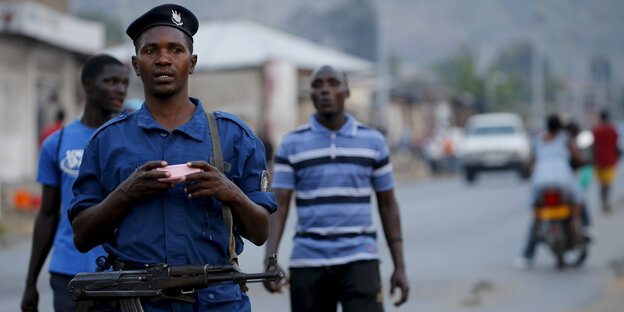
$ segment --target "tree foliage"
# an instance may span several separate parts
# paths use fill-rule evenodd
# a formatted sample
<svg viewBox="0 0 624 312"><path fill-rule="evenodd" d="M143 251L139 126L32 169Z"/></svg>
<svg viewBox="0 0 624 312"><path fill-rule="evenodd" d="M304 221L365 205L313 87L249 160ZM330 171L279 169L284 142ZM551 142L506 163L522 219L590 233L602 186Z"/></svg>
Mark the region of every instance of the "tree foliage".
<svg viewBox="0 0 624 312"><path fill-rule="evenodd" d="M454 97L461 98L469 98L474 99L474 103L463 103L474 105L476 110L481 112L485 110L484 103L485 103L484 92L484 82L477 72L476 61L476 54L468 47L462 47L454 56L449 59L434 66L434 69L438 74L442 83L453 90Z"/></svg>

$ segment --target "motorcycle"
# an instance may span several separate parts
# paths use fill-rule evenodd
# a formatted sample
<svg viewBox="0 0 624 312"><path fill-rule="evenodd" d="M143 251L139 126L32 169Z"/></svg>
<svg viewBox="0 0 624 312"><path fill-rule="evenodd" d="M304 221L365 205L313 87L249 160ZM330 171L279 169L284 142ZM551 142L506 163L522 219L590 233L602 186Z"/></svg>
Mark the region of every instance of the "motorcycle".
<svg viewBox="0 0 624 312"><path fill-rule="evenodd" d="M533 229L538 242L545 243L552 252L556 260L556 267L561 270L567 266L580 267L588 256L588 242L578 221L578 209L570 203L569 197L559 187L544 187L538 195L534 208L535 225Z"/></svg>

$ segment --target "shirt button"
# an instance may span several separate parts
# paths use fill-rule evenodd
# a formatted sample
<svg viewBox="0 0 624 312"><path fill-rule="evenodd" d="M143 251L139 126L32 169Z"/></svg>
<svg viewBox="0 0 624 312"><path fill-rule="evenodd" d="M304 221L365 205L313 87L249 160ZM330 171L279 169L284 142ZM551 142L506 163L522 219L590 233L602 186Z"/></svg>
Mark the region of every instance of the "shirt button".
<svg viewBox="0 0 624 312"><path fill-rule="evenodd" d="M209 299L214 299L214 297L215 297L213 293L209 293L208 295Z"/></svg>
<svg viewBox="0 0 624 312"><path fill-rule="evenodd" d="M161 135L159 136L163 137L163 138L168 136L168 133L163 132L159 134Z"/></svg>

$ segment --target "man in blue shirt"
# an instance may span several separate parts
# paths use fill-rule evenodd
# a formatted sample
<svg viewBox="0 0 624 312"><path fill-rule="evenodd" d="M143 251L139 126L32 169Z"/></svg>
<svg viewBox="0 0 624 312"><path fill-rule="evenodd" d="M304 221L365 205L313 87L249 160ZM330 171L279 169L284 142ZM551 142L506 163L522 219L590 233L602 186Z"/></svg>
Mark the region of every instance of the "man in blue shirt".
<svg viewBox="0 0 624 312"><path fill-rule="evenodd" d="M128 72L126 67L116 59L108 55L97 55L88 59L82 69L81 80L86 96L86 102L83 115L49 137L44 141L40 154L37 180L42 184L42 205L35 220L31 256L21 307L23 311L38 311L38 302L37 279L50 249L54 246L49 267L51 284L54 296L54 311L75 311L73 299L67 289L68 283L75 274L82 272L93 272L96 268L96 258L105 254L101 247L97 247L82 255L73 244L72 228L67 218L67 212L72 196L72 185L77 176L86 142L96 129L115 115L121 108L126 94L128 83Z"/></svg>
<svg viewBox="0 0 624 312"><path fill-rule="evenodd" d="M215 112L224 162L225 172L221 172L211 164L214 159L211 135L206 114L200 101L188 96L188 78L195 68L197 56L193 54L193 36L198 28L197 18L189 11L178 5L167 4L155 7L131 23L126 32L134 42L136 55L132 57L133 68L143 83L145 102L140 109L129 114L121 114L100 128L87 143L79 175L74 185L75 196L69 215L75 234L74 241L79 250L86 251L102 243L107 251L127 268L134 268L152 264L191 265L224 265L230 263L229 245L230 231L223 218L222 204L230 207L234 222L233 233L236 253L241 254L243 247L242 236L257 245L262 245L268 237L269 214L277 209L274 195L261 188L261 179L267 175L263 144L246 124L233 115L221 112ZM195 303L164 300L142 304L145 311L250 311L250 300L237 284L222 284L197 291ZM169 165L185 164L202 171L186 175L177 184L158 180L170 177L170 172L155 170Z"/></svg>
<svg viewBox="0 0 624 312"><path fill-rule="evenodd" d="M310 123L286 135L275 156L273 187L280 209L270 221L270 234L266 249L266 255L276 254L288 214L291 197L294 190L298 219L290 263L290 294L292 311L336 311L337 303L341 303L343 311L382 311L383 307L375 229L373 225L371 213L371 197L375 192L385 236L391 252L395 268L390 281L391 296L397 286L401 291L401 295L395 305L399 306L407 300L409 288L403 255L399 210L393 190L394 183L388 148L381 133L357 122L354 117L345 112L344 103L350 92L345 73L329 66L322 66L311 74L311 97L317 112L310 119ZM289 280L278 282L265 282L265 287L271 292L281 292L281 288Z"/></svg>

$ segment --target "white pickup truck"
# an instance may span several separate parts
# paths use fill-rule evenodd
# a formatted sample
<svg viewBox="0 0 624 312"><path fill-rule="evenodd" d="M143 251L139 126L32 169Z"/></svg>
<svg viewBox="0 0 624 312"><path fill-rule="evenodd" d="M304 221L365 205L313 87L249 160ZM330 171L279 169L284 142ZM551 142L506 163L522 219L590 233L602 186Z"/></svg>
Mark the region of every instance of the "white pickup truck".
<svg viewBox="0 0 624 312"><path fill-rule="evenodd" d="M458 156L462 166L465 178L469 182L473 182L480 171L493 170L516 170L522 178L529 178L527 167L530 156L530 141L519 116L511 113L487 113L472 116L468 119L465 129L465 136L458 149Z"/></svg>

